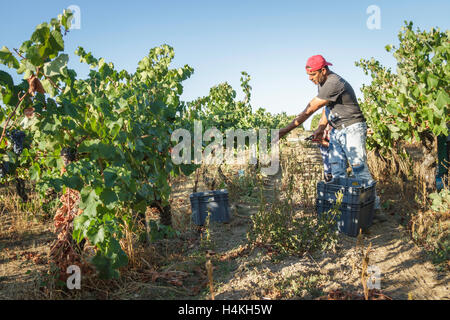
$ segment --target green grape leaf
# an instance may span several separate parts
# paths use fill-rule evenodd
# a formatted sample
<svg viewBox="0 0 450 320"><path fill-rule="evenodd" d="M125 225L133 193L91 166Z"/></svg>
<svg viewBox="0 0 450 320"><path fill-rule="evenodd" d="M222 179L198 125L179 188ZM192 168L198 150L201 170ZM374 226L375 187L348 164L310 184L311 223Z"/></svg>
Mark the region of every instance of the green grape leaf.
<svg viewBox="0 0 450 320"><path fill-rule="evenodd" d="M1 63L7 66L7 67L16 69L19 68L20 65L18 61L13 55L7 47L3 46L0 50L0 63Z"/></svg>
<svg viewBox="0 0 450 320"><path fill-rule="evenodd" d="M48 77L53 77L58 75L62 75L67 76L67 65L69 58L70 57L66 54L61 54L55 59L49 62L44 64L43 70L45 75Z"/></svg>
<svg viewBox="0 0 450 320"><path fill-rule="evenodd" d="M49 40L49 44L50 44L53 51L53 53L57 54L56 53L64 50L64 41L60 32L56 30L52 30L50 34Z"/></svg>
<svg viewBox="0 0 450 320"><path fill-rule="evenodd" d="M427 83L428 87L432 88L436 88L437 87L439 82L439 78L432 74L429 74L426 81L427 81Z"/></svg>
<svg viewBox="0 0 450 320"><path fill-rule="evenodd" d="M100 195L100 200L105 204L108 209L112 209L116 207L118 204L118 199L117 194L113 191L109 189L104 189Z"/></svg>
<svg viewBox="0 0 450 320"><path fill-rule="evenodd" d="M0 86L4 86L5 87L11 91L14 90L14 83L12 78L11 75L4 71L0 70Z"/></svg>

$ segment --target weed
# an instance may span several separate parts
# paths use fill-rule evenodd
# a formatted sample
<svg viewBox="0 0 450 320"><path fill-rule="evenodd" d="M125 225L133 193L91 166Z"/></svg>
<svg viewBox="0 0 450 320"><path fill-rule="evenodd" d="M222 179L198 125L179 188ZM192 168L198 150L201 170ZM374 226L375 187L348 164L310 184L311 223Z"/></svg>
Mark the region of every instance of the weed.
<svg viewBox="0 0 450 320"><path fill-rule="evenodd" d="M321 296L323 292L320 288L322 283L327 280L327 276L320 274L315 273L306 275L300 274L294 274L280 278L276 279L272 286L277 289L278 296L275 298L280 299L280 298L291 299L297 297L309 296L313 298Z"/></svg>
<svg viewBox="0 0 450 320"><path fill-rule="evenodd" d="M149 223L150 232L149 233L150 242L154 242L158 240L165 239L171 239L179 236L181 232L174 230L171 226L167 226L160 223L158 221L150 220Z"/></svg>
<svg viewBox="0 0 450 320"><path fill-rule="evenodd" d="M362 266L361 276L361 280L363 288L365 300L368 300L369 293L369 289L367 283L367 275L368 277L367 271L369 264L370 258L369 260L369 255L371 251L372 244L370 243L368 248L363 257Z"/></svg>
<svg viewBox="0 0 450 320"><path fill-rule="evenodd" d="M255 169L250 165L247 170L243 171L238 171L237 175L235 174L231 175L231 178L225 178L223 171L221 175L224 183L227 180L226 186L229 193L229 197L230 201L235 202L257 203L258 195L258 191L257 186L259 182L259 176Z"/></svg>
<svg viewBox="0 0 450 320"><path fill-rule="evenodd" d="M450 192L448 189L444 189L439 193L434 193L429 196L432 201L431 210L421 211L411 217L410 226L412 239L418 244L424 247L424 248L429 254L433 263L437 265L440 268L448 268L448 262L450 259L450 214Z"/></svg>
<svg viewBox="0 0 450 320"><path fill-rule="evenodd" d="M213 245L213 243L211 239L210 220L211 216L211 213L208 209L208 214L206 218L205 219L205 223L201 231L200 247L203 249L212 249Z"/></svg>
<svg viewBox="0 0 450 320"><path fill-rule="evenodd" d="M340 193L335 207L328 212L323 214L318 218L306 215L296 218L292 203L292 199L289 198L282 200L275 198L272 203L265 203L264 198L261 197L260 207L258 212L251 217L252 222L252 226L250 230L247 234L247 238L250 243L268 245L275 248L278 253L285 254L302 254L319 250L333 249L337 241L337 234L336 225L343 194Z"/></svg>
<svg viewBox="0 0 450 320"><path fill-rule="evenodd" d="M210 292L211 296L211 300L214 300L214 294L213 277L213 267L210 259L208 259L205 264L205 265L207 272L208 279Z"/></svg>
<svg viewBox="0 0 450 320"><path fill-rule="evenodd" d="M431 208L434 211L439 213L448 214L450 211L450 190L448 189L443 189L438 193L433 193L428 196L433 200L433 202Z"/></svg>

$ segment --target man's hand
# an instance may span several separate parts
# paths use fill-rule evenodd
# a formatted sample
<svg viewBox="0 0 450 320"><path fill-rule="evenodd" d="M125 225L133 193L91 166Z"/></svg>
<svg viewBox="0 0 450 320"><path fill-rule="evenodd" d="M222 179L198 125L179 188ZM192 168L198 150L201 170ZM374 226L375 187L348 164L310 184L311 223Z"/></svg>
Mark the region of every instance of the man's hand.
<svg viewBox="0 0 450 320"><path fill-rule="evenodd" d="M324 133L324 129L319 127L319 128L314 131L313 136L313 140L320 141L323 139Z"/></svg>
<svg viewBox="0 0 450 320"><path fill-rule="evenodd" d="M329 140L327 140L326 135L327 137L327 132L325 131L319 132L321 131L316 130L311 137L312 137L312 140L310 141L318 143L322 146L325 147L329 147Z"/></svg>
<svg viewBox="0 0 450 320"><path fill-rule="evenodd" d="M318 142L321 146L328 147L329 147L329 130L328 125L325 130L319 127L313 134L312 137L313 137L312 141L314 142Z"/></svg>
<svg viewBox="0 0 450 320"><path fill-rule="evenodd" d="M325 147L329 147L330 136L330 132L332 129L332 128L328 123L323 133L322 138L320 142L321 145Z"/></svg>
<svg viewBox="0 0 450 320"><path fill-rule="evenodd" d="M319 142L321 146L328 148L329 146L329 141L324 139Z"/></svg>

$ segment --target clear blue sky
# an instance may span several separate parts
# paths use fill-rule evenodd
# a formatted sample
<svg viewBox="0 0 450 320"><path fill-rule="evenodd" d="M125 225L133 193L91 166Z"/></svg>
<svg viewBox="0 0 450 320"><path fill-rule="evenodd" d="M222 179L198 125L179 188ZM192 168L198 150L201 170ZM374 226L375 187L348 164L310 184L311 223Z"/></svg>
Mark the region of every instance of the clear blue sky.
<svg viewBox="0 0 450 320"><path fill-rule="evenodd" d="M14 2L1 0L0 23L0 45L15 49L30 36L36 25L55 17L71 4L81 8L81 29L72 31L65 37L66 51L71 57L70 66L82 77L86 76L88 69L80 64L73 53L78 45L98 56L114 63L117 68L134 72L138 61L147 54L150 48L166 43L175 48L174 68L187 64L195 69L191 78L184 82L183 99L188 101L208 94L209 88L221 82L229 82L242 98L239 86L240 71L247 71L252 77L251 84L253 88L252 107L263 107L272 112L300 113L317 92L317 88L308 80L303 67L308 57L315 54L321 54L334 65L331 69L350 82L359 97L361 85L369 80L353 63L359 59L375 57L385 65L395 67L395 59L383 49L386 44L397 44L397 34L404 20L412 20L415 26L424 29L439 27L443 30L449 29L450 0L431 0L425 1L405 0L293 1L235 0L219 1L210 0L134 1L86 1L82 0L20 1ZM366 25L369 15L365 12L371 4L380 7L381 29L370 30ZM310 128L308 120L305 127Z"/></svg>

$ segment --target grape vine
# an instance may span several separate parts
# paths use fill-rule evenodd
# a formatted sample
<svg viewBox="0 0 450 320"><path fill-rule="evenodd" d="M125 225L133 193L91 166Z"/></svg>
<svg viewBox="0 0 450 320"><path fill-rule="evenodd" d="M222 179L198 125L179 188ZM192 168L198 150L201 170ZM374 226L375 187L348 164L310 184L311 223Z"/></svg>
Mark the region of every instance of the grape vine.
<svg viewBox="0 0 450 320"><path fill-rule="evenodd" d="M450 67L448 63L450 51L449 37L450 31L443 32L434 28L429 31L413 30L413 22L405 23L398 35L400 43L398 49L391 45L385 46L388 52L395 50L393 54L397 61L397 73L383 66L375 59L367 60L363 59L355 64L362 68L365 74L370 74L372 81L370 85L364 85L362 89L364 96L361 106L369 125L373 130L373 134L368 137L368 147L376 148L383 152L389 152L400 141L413 142L414 140L423 143L430 151L434 136L449 135L448 125L450 121L449 107L450 103Z"/></svg>
<svg viewBox="0 0 450 320"><path fill-rule="evenodd" d="M58 192L74 190L80 193L79 208L83 212L73 219L73 237L78 242L86 238L98 251L92 261L102 276L109 278L119 276L118 268L127 265L127 258L120 245L122 223L126 215L142 213L149 206L156 203L163 207L167 206L170 193L169 177L174 177L182 172L189 174L189 165L175 166L170 160L170 134L178 125L176 119L184 107L179 98L182 92L181 82L189 77L193 71L188 65L177 69L168 69L174 56L173 49L167 45L152 49L140 62L135 73L131 74L124 70L116 70L113 64L97 58L80 47L76 52L81 62L89 65L92 69L87 79L78 79L75 71L67 67L68 55L64 53L64 36L70 28L70 12L66 11L56 19L38 25L30 39L13 52L4 46L0 51L0 62L23 76L24 80L16 86L9 74L3 71L0 75L1 98L4 105L1 116L4 121L3 133L9 129L7 125L32 108L33 112L25 133L31 140L30 146L22 149L21 143L25 136L17 131L11 131L9 136L13 141L13 153L9 152L3 138L0 147L5 154L1 169L1 174L11 173L9 162L27 168L28 178L36 182L37 189L43 194L50 188Z"/></svg>
<svg viewBox="0 0 450 320"><path fill-rule="evenodd" d="M42 197L50 190L61 194L62 204L54 218L59 240L52 245L52 258L61 269L70 262L63 257L71 256L73 261L77 260L73 245L67 245L69 240L78 243L86 241L97 249L91 261L102 278L116 278L120 276L119 269L127 265L128 259L120 244L125 222L136 216L144 216L148 207L156 208L161 215L161 223L170 224L170 181L180 174L189 175L198 167L193 164L174 165L169 152L175 143L171 141L171 133L178 128L193 129L193 120L201 120L220 129L235 128L278 127L289 121L286 114L273 116L262 108L253 113L250 103L251 89L249 83L250 77L244 72L241 79L242 88L246 96L245 101L235 101L235 90L225 83L211 89L209 96L187 103L180 100L183 89L182 82L189 78L194 71L189 65L171 70L170 65L174 57L174 49L168 45L153 48L138 64L134 73L116 69L114 65L80 47L75 52L81 62L91 68L86 79L79 78L76 72L68 67L69 56L64 51L64 37L68 34L72 13L66 10L60 16L37 26L30 39L22 43L18 49L0 48L0 63L24 78L16 85L8 72L0 71L0 90L2 133L0 140L0 152L3 156L0 168L0 179L17 179L17 190L23 195L25 190L24 181L31 180Z"/></svg>

